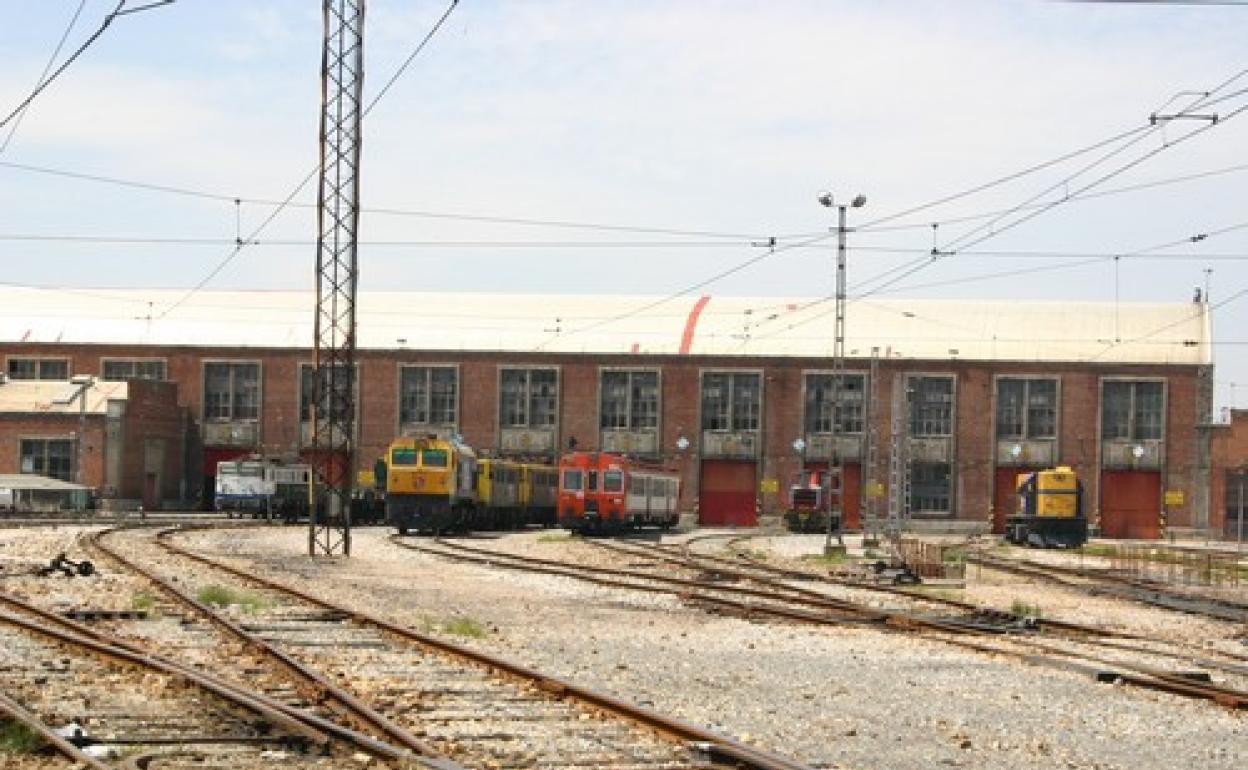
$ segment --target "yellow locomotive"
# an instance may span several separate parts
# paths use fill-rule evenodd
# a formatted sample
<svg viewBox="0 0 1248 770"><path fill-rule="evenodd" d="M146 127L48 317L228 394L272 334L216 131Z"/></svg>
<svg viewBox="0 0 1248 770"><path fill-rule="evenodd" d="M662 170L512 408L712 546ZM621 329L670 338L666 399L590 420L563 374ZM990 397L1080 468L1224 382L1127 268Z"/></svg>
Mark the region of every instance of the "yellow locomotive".
<svg viewBox="0 0 1248 770"><path fill-rule="evenodd" d="M402 437L394 440L387 451L385 477L386 521L402 534L412 531L435 534L450 531L515 528L533 524L551 525L554 519L557 472L553 466L498 458L482 458L469 446L456 438L427 437Z"/></svg>
<svg viewBox="0 0 1248 770"><path fill-rule="evenodd" d="M1016 484L1019 506L1018 514L1006 518L1006 539L1013 543L1043 547L1076 548L1087 542L1088 523L1083 511L1083 487L1075 472L1070 467L1060 466L1055 468L1017 475Z"/></svg>

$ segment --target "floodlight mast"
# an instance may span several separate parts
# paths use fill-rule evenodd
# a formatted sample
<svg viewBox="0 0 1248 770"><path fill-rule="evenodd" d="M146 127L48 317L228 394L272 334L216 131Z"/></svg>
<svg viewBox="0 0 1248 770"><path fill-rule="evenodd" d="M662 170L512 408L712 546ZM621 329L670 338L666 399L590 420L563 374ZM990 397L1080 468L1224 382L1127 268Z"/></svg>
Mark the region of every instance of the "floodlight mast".
<svg viewBox="0 0 1248 770"><path fill-rule="evenodd" d="M829 503L824 549L824 554L831 554L833 550L832 540L835 535L839 546L843 547L842 531L844 512L844 463L839 441L840 402L845 363L845 330L847 297L846 282L846 264L847 212L848 207L860 208L866 204L866 196L861 194L854 197L849 205L836 203L833 194L826 191L819 194L817 199L822 206L829 208L836 207L838 211L837 233L838 237L835 276L835 319L834 326L832 410L831 429L832 461L830 478ZM835 499L835 509L831 506Z"/></svg>
<svg viewBox="0 0 1248 770"><path fill-rule="evenodd" d="M320 493L312 496L309 519L309 555L351 555L351 504L354 475L356 295L358 277L357 246L358 240L363 68L364 0L323 0L324 38L322 65L322 110L320 126L320 170L318 198L317 299L315 322L315 367L311 409L313 462L320 479Z"/></svg>

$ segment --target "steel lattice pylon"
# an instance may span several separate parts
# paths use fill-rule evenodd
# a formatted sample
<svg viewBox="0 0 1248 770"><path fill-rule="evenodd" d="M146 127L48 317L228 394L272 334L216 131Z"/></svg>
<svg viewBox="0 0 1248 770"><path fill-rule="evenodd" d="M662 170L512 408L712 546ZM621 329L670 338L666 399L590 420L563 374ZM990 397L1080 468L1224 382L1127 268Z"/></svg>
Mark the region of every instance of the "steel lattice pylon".
<svg viewBox="0 0 1248 770"><path fill-rule="evenodd" d="M313 460L321 486L312 496L309 533L309 555L350 555L355 415L355 348L359 190L362 109L364 0L324 0L324 42L322 66L322 101L318 211L317 296L315 327L315 369L311 415Z"/></svg>

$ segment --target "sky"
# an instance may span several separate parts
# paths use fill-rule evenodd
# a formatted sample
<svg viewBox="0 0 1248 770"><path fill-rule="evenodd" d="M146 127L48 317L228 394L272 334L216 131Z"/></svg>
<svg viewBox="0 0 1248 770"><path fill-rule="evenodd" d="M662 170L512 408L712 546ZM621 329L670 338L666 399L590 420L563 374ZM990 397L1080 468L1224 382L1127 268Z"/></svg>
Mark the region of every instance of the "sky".
<svg viewBox="0 0 1248 770"><path fill-rule="evenodd" d="M851 297L1139 301L1185 302L1207 284L1212 298L1218 406L1248 406L1248 116L1233 113L1248 104L1248 7L1004 0L858 1L464 0L365 120L361 194L360 289L816 297L833 293L835 211L818 205L821 190L843 203L865 194L867 205L849 211L848 270ZM0 155L0 260L5 284L70 287L209 288L312 289L315 275L315 210L306 205L275 209L316 166L320 89L321 4L308 0L181 0L121 17L31 104ZM0 119L30 93L81 0L9 0L0 6ZM377 93L447 8L447 2L370 0L366 33L366 101ZM58 62L96 30L117 0L86 0ZM49 173L47 169L138 182L194 194L141 189ZM1043 164L1042 169L934 206L927 205ZM300 205L314 202L314 183L293 197ZM234 254L234 238L259 240Z"/></svg>

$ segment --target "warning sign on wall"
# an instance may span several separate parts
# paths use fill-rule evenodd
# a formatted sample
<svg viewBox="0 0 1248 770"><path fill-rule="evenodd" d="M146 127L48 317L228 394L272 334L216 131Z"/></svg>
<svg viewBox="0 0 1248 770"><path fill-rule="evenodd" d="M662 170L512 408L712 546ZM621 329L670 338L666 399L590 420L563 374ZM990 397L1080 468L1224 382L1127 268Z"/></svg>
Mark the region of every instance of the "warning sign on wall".
<svg viewBox="0 0 1248 770"><path fill-rule="evenodd" d="M779 484L778 479L772 478L765 478L760 481L760 492L774 494L779 492Z"/></svg>
<svg viewBox="0 0 1248 770"><path fill-rule="evenodd" d="M1183 490L1166 490L1164 493L1164 504L1167 506L1180 506L1184 505L1185 497Z"/></svg>

